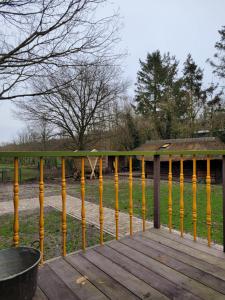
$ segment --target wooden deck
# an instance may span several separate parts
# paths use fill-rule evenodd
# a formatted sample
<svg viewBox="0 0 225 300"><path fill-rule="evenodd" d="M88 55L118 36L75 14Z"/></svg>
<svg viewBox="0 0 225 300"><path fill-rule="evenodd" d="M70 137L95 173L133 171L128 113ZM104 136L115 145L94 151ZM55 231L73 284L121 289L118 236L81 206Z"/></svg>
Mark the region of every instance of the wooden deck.
<svg viewBox="0 0 225 300"><path fill-rule="evenodd" d="M85 254L81 252L68 255L65 259L58 258L48 262L39 269L38 287L35 300L48 299L55 300L86 299L121 299L119 300L137 299L210 299L214 300L225 299L225 254L221 251L211 248L199 242L194 242L186 238L182 239L178 236L174 234L170 234L165 230L151 229L144 233L138 233L132 238L127 237L117 241L112 241L103 246L98 246L88 249Z"/></svg>

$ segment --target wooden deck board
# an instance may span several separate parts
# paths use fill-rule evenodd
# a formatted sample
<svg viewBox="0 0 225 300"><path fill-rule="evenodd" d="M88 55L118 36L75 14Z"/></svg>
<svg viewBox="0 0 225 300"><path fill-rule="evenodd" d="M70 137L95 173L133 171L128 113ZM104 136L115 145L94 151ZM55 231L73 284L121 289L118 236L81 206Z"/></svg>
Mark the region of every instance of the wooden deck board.
<svg viewBox="0 0 225 300"><path fill-rule="evenodd" d="M221 293L225 294L225 283L224 281L209 274L193 267L171 258L165 253L156 252L153 248L147 246L141 243L130 243L130 240L124 240L121 242L140 252L138 256L139 262L144 264L147 267L153 269L160 274L183 288L190 291L196 295L202 297L204 300L206 296L209 299L218 299L221 297ZM132 252L128 246L127 248L123 247L122 249L125 253L131 257L135 257L133 251Z"/></svg>
<svg viewBox="0 0 225 300"><path fill-rule="evenodd" d="M104 246L98 246L88 249L85 253L81 252L71 254L66 256L66 258L58 258L45 263L44 266L39 268L38 283L38 288L34 300L81 299L85 300L126 299L204 299L208 300L221 299L225 299L225 255L214 249L209 249L206 245L195 243L190 240L180 238L164 230L151 229L143 233L135 234L133 238L126 237L118 241L113 241L109 242Z"/></svg>
<svg viewBox="0 0 225 300"><path fill-rule="evenodd" d="M225 266L224 262L225 260L219 257L214 256L203 251L194 248L189 246L182 243L182 241L179 242L171 239L149 231L144 233L143 238L147 237L147 238L151 240L152 239L162 244L178 250L182 253L185 253L190 255L191 256L199 258L199 259L217 266L225 270Z"/></svg>
<svg viewBox="0 0 225 300"><path fill-rule="evenodd" d="M158 234L167 238L181 243L186 245L190 247L207 253L217 257L222 257L220 258L225 259L225 254L224 252L219 250L214 247L206 247L207 243L206 239L204 244L203 245L202 241L197 238L197 242L195 242L189 238L181 238L177 233L175 234L169 233L168 230L167 230L163 228L158 231L157 229L153 228L152 228L148 231Z"/></svg>
<svg viewBox="0 0 225 300"><path fill-rule="evenodd" d="M135 295L131 293L119 283L115 280L102 271L81 255L73 256L75 255L69 255L66 259L68 262L87 278L94 285L103 293L108 297L110 298L114 297L114 299L124 299L128 297L130 299L138 299Z"/></svg>
<svg viewBox="0 0 225 300"><path fill-rule="evenodd" d="M165 253L171 257L175 258L177 260L181 261L197 268L224 280L225 280L225 270L219 267L209 263L205 261L203 261L198 258L185 253L179 252L179 251L175 249L157 242L152 239L148 239L138 236L134 236L134 239L158 251Z"/></svg>

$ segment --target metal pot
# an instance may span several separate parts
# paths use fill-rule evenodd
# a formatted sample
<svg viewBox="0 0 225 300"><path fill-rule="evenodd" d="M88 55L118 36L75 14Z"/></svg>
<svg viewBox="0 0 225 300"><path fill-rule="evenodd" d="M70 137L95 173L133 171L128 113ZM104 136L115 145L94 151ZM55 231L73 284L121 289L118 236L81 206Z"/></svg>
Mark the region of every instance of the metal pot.
<svg viewBox="0 0 225 300"><path fill-rule="evenodd" d="M40 261L41 257L40 251L33 248L25 247L19 247L15 248L11 248L0 251L0 300L31 300L35 293L37 284L37 277L38 265Z"/></svg>

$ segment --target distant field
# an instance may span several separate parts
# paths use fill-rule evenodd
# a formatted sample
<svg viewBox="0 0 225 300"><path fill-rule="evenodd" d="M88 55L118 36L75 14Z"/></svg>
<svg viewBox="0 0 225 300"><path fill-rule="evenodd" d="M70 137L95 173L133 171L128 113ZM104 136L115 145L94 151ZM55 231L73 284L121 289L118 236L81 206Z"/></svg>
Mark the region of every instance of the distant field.
<svg viewBox="0 0 225 300"><path fill-rule="evenodd" d="M39 169L37 165L21 165L23 164L19 165L19 182L21 182L34 181L39 179ZM0 167L0 182L9 182L13 181L14 175L14 168L13 163L11 164L2 164L1 162ZM45 175L49 178L54 178L55 175L59 173L60 175L60 170L58 171L55 167L54 171L50 168L44 170Z"/></svg>

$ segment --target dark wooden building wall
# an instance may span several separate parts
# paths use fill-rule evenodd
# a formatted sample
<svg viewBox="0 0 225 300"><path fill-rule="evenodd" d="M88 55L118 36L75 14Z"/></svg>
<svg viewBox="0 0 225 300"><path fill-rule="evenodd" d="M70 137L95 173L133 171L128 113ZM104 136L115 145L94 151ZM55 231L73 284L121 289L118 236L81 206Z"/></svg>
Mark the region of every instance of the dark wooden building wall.
<svg viewBox="0 0 225 300"><path fill-rule="evenodd" d="M216 159L218 160L211 160L211 177L212 183L221 183L222 181L222 160ZM197 178L198 182L205 182L207 168L206 164L206 160L197 160ZM184 180L187 181L191 181L192 177L193 170L192 166L192 162L191 160L188 160L184 161ZM168 178L169 162L167 161L163 161L160 163L161 179L167 180ZM172 167L173 179L178 181L179 180L180 172L180 162L178 161L173 161ZM152 178L153 176L153 162L151 161L146 161L146 176Z"/></svg>

